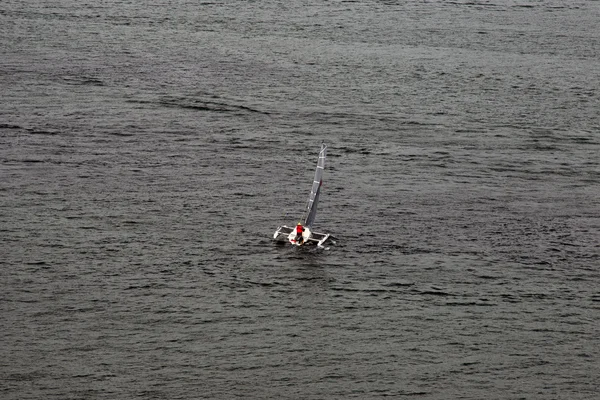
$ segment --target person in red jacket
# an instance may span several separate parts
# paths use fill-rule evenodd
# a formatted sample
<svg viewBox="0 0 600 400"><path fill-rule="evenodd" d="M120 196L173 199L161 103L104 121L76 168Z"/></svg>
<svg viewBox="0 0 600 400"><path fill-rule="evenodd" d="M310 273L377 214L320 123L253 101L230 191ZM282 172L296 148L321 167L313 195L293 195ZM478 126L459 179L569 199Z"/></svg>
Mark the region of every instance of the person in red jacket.
<svg viewBox="0 0 600 400"><path fill-rule="evenodd" d="M303 244L303 237L302 235L304 231L304 228L300 222L299 221L296 227L296 239L297 243L302 244Z"/></svg>

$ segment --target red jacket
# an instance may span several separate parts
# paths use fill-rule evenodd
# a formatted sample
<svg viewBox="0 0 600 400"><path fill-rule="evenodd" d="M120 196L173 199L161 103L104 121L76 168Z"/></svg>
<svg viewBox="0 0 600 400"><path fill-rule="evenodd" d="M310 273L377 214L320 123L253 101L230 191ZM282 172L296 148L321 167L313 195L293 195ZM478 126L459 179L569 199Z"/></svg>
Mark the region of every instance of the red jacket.
<svg viewBox="0 0 600 400"><path fill-rule="evenodd" d="M301 225L297 225L296 227L296 231L297 235L301 235L304 230L304 227Z"/></svg>

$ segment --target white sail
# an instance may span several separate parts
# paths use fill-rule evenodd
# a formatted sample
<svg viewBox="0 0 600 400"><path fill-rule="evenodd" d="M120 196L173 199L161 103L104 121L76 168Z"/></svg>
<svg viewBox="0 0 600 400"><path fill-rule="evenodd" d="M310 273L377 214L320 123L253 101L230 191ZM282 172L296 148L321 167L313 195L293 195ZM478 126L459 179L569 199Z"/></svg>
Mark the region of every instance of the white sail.
<svg viewBox="0 0 600 400"><path fill-rule="evenodd" d="M323 143L320 151L317 165L313 182L312 187L307 206L306 214L306 218L304 222L304 226L311 229L315 219L322 181L322 177L324 169L325 163L327 146Z"/></svg>

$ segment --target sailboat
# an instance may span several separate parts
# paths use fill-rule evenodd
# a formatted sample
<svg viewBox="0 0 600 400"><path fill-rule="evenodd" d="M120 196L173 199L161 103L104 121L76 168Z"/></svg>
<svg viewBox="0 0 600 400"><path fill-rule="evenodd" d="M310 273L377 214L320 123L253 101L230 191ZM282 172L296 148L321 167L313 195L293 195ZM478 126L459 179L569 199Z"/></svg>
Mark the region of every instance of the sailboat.
<svg viewBox="0 0 600 400"><path fill-rule="evenodd" d="M318 203L322 184L322 177L325 165L327 146L323 143L320 150L316 169L311 190L308 201L303 222L298 224L303 227L302 235L297 235L297 229L283 225L277 228L273 237L275 241L286 241L294 245L300 246L303 245L316 244L319 248L323 248L325 243L329 241L333 242L333 238L330 234L314 232L312 229L316 216Z"/></svg>

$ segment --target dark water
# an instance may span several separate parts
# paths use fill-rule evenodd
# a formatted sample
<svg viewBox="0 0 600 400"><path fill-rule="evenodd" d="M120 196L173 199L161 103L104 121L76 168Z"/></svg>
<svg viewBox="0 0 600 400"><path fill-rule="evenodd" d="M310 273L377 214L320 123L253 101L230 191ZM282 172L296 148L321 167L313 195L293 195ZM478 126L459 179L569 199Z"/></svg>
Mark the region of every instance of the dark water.
<svg viewBox="0 0 600 400"><path fill-rule="evenodd" d="M469 399L596 399L600 390L600 116L600 1L260 1L68 1L2 0L0 8L0 399L378 398ZM321 140L330 145L317 226L340 237L339 245L322 252L274 245L270 237L279 223L293 224L303 212Z"/></svg>

